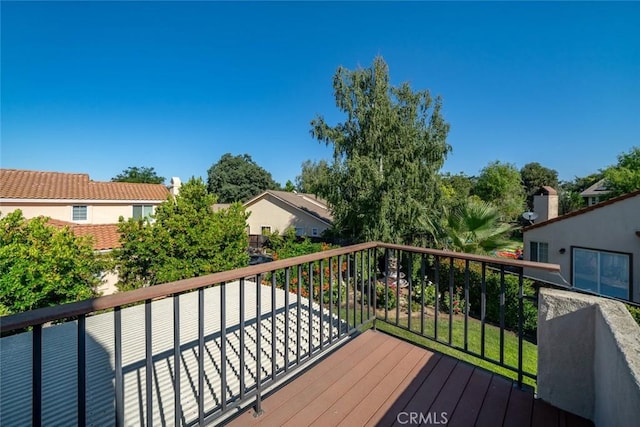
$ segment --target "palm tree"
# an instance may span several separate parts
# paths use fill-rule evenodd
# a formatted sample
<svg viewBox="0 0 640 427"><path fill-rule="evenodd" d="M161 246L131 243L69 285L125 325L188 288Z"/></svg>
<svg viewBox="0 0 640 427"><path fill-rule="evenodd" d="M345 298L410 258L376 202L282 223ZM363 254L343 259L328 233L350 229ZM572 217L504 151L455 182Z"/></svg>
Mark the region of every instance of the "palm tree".
<svg viewBox="0 0 640 427"><path fill-rule="evenodd" d="M516 227L500 221L500 213L494 205L471 197L463 204L452 211L445 213L443 224L439 226L432 223L431 227L435 238L443 248L461 252L480 254L489 254L497 250L506 249L514 245L505 237Z"/></svg>

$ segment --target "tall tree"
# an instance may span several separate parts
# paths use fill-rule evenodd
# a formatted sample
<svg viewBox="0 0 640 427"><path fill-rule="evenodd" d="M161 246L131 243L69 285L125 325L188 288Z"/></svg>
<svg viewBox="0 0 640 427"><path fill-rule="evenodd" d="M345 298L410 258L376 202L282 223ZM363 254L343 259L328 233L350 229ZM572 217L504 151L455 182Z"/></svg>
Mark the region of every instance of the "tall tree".
<svg viewBox="0 0 640 427"><path fill-rule="evenodd" d="M303 193L308 193L320 196L325 198L331 185L330 180L330 168L326 160L321 160L317 162L312 162L311 160L307 160L302 163L300 175L296 177L296 186L298 190Z"/></svg>
<svg viewBox="0 0 640 427"><path fill-rule="evenodd" d="M14 313L86 299L96 295L96 288L101 282L101 273L107 266L102 257L94 253L91 240L88 236L77 237L68 228L58 229L47 225L48 218L42 217L26 220L19 209L0 219L0 310L6 314Z"/></svg>
<svg viewBox="0 0 640 427"><path fill-rule="evenodd" d="M603 173L606 181L606 186L609 191L608 197L614 197L640 189L640 147L633 147L629 152L618 155L618 163L605 169Z"/></svg>
<svg viewBox="0 0 640 427"><path fill-rule="evenodd" d="M210 193L217 195L219 203L230 203L240 201L245 201L259 194L268 189L280 189L279 185L274 181L270 173L261 167L247 154L234 156L229 153L225 153L218 162L212 165L208 172L208 189Z"/></svg>
<svg viewBox="0 0 640 427"><path fill-rule="evenodd" d="M118 285L120 290L127 290L246 266L248 262L246 224L247 215L242 204L234 203L229 208L213 212L211 207L215 202L215 197L207 192L206 186L201 179L192 178L181 187L179 195L174 200L170 199L159 205L152 221L148 218L122 220L119 225L122 247L114 251L114 257L119 270L120 281Z"/></svg>
<svg viewBox="0 0 640 427"><path fill-rule="evenodd" d="M443 174L440 176L441 182L441 188L445 205L449 208L453 208L465 204L475 184L476 178L468 176L461 172L455 175L448 173Z"/></svg>
<svg viewBox="0 0 640 427"><path fill-rule="evenodd" d="M529 208L533 208L533 197L538 190L543 186L550 186L559 191L558 172L555 170L547 168L536 162L526 163L521 169L520 173Z"/></svg>
<svg viewBox="0 0 640 427"><path fill-rule="evenodd" d="M336 226L346 237L356 241L376 240L412 243L419 241L426 233L429 214L437 213L440 203L440 194L437 175L450 148L446 141L449 126L441 115L442 103L439 97L433 99L427 90L414 92L407 82L394 87L390 83L388 67L382 57L376 57L371 67L352 71L342 67L338 68L333 80L334 93L337 107L347 116L345 122L330 127L321 115L311 122L311 134L320 141L333 146L333 163L330 168L330 187L326 197L332 207Z"/></svg>
<svg viewBox="0 0 640 427"><path fill-rule="evenodd" d="M498 209L501 214L502 221L511 221L518 218L525 208L525 197L520 174L517 168L512 164L495 161L483 168L478 178L472 193L476 195L482 200L494 204Z"/></svg>
<svg viewBox="0 0 640 427"><path fill-rule="evenodd" d="M122 172L111 179L111 181L116 182L144 183L161 184L165 182L165 177L158 176L153 167L129 167Z"/></svg>

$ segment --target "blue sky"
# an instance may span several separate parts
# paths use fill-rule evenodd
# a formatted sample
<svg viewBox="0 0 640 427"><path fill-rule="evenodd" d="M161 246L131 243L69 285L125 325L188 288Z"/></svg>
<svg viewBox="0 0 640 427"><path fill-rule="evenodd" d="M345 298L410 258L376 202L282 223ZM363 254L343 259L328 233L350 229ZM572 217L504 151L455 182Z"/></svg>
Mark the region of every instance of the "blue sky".
<svg viewBox="0 0 640 427"><path fill-rule="evenodd" d="M518 168L533 160L558 171L561 179L584 176L616 162L617 155L640 143L640 3L430 3L359 3L78 2L1 2L1 167L87 173L95 180L108 180L129 166L152 166L162 176L206 176L207 169L225 153L249 154L281 183L296 177L304 160L330 159L332 151L309 136L310 121L320 113L332 124L344 119L335 106L331 82L337 67L369 66L377 54L386 58L394 84L409 81L414 89L427 89L443 98L445 119L452 125L448 140L453 148L443 170L475 175L492 160L514 163Z"/></svg>

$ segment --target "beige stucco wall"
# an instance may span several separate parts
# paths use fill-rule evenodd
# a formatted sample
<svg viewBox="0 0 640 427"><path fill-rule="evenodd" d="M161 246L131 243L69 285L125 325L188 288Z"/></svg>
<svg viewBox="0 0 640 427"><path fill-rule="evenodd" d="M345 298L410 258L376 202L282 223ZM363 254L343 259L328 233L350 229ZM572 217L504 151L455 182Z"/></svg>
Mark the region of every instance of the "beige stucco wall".
<svg viewBox="0 0 640 427"><path fill-rule="evenodd" d="M118 281L118 274L115 272L105 272L102 277L103 281L101 285L99 285L97 289L101 296L111 295L118 291L116 284Z"/></svg>
<svg viewBox="0 0 640 427"><path fill-rule="evenodd" d="M538 376L537 381L539 397L557 407L592 420L596 426L635 426L640 416L640 329L623 304L611 300L569 292L542 288L540 292L538 316Z"/></svg>
<svg viewBox="0 0 640 427"><path fill-rule="evenodd" d="M533 203L534 203L534 212L538 215L537 222L540 222L557 217L558 215L558 195L535 195Z"/></svg>
<svg viewBox="0 0 640 427"><path fill-rule="evenodd" d="M127 219L133 216L133 202L104 204L93 204L89 201L75 203L61 203L55 204L23 203L21 204L0 202L0 211L3 216L18 209L22 210L23 214L26 218L33 218L39 216L45 216L59 220L84 224L113 224L118 222L120 215ZM87 221L72 221L72 205L87 205ZM155 205L157 203L143 202L134 204Z"/></svg>
<svg viewBox="0 0 640 427"><path fill-rule="evenodd" d="M548 243L549 255L548 263L560 264L562 275L567 281L571 281L571 246L577 246L599 250L631 253L632 299L640 303L640 237L636 236L636 231L640 231L640 195L572 217L524 232L524 259L530 260L530 241ZM531 269L525 269L525 275L554 283L564 284L560 278L556 275ZM566 249L563 255L559 252L562 248Z"/></svg>
<svg viewBox="0 0 640 427"><path fill-rule="evenodd" d="M328 225L311 215L298 210L267 194L266 196L246 208L246 211L251 213L247 221L249 228L249 234L261 234L261 226L270 226L272 232L276 230L282 233L289 227L300 228L305 228L305 235L312 236L312 228L318 228L318 235L328 228Z"/></svg>

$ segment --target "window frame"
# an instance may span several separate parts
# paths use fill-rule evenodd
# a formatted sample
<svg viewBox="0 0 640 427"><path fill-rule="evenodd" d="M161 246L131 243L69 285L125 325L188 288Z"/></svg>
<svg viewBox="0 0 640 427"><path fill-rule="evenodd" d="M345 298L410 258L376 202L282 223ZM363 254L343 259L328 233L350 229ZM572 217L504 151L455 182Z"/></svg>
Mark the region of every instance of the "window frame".
<svg viewBox="0 0 640 427"><path fill-rule="evenodd" d="M311 230L311 236L313 237L317 237L319 236L319 232L318 228L313 227Z"/></svg>
<svg viewBox="0 0 640 427"><path fill-rule="evenodd" d="M570 271L571 284L576 289L590 292L607 297L615 298L629 301L633 301L633 254L631 253L611 250L607 250L589 247L577 246L571 246ZM602 275L600 271L602 265L601 256L603 253L627 257L627 269L628 273L627 277L626 290L627 293L625 297L621 297L602 292ZM596 275L597 285L595 291L582 287L576 286L576 278L577 280L575 256L576 250L595 252L597 255L597 259L596 263L597 271ZM619 287L614 285L613 286L609 285L611 287Z"/></svg>
<svg viewBox="0 0 640 427"><path fill-rule="evenodd" d="M150 215L153 215L154 211L154 205L150 204L135 204L133 205L132 206L132 218L137 219L151 218L150 217ZM141 215L137 218L135 212L137 207L141 208ZM145 215L145 209L146 211L148 207L149 212Z"/></svg>
<svg viewBox="0 0 640 427"><path fill-rule="evenodd" d="M548 242L530 241L529 244L529 260L535 262L549 263L549 246ZM542 260L540 255L541 253L540 248L542 244L546 246L546 259ZM533 250L531 245L535 244L536 248L535 252ZM534 257L534 253L535 253L535 260Z"/></svg>
<svg viewBox="0 0 640 427"><path fill-rule="evenodd" d="M270 235L271 233L271 226L267 225L261 225L261 231L260 235Z"/></svg>
<svg viewBox="0 0 640 427"><path fill-rule="evenodd" d="M72 205L71 210L71 221L88 221L88 205ZM76 218L76 209L81 209L79 208L83 208L84 212L84 218Z"/></svg>

